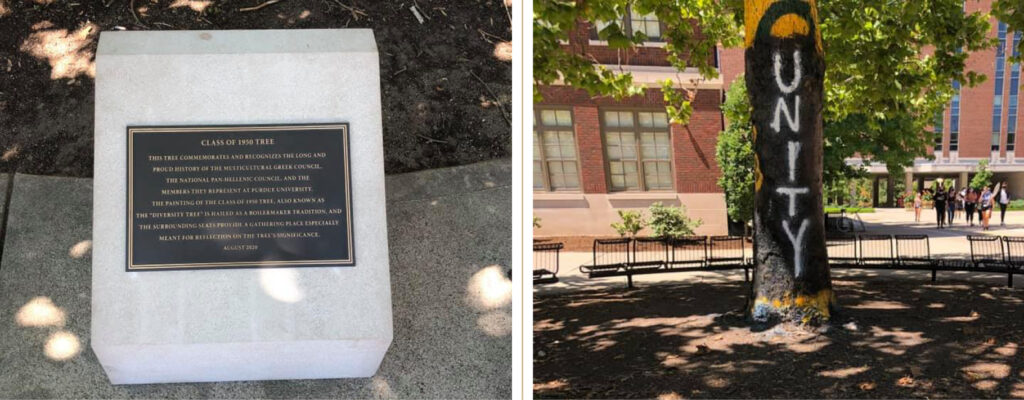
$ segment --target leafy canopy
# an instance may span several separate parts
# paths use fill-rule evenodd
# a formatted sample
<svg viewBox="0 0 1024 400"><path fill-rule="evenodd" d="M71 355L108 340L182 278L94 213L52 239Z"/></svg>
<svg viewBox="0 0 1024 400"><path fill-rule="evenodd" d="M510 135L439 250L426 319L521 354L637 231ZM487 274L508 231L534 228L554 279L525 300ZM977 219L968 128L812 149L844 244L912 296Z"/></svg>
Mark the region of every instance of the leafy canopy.
<svg viewBox="0 0 1024 400"><path fill-rule="evenodd" d="M991 28L986 13L963 13L963 0L817 0L827 66L825 84L825 180L856 174L843 160L858 153L867 159L886 163L892 170L911 165L914 157L927 155L934 136L928 129L935 117L952 98L954 80L967 87L981 83L988 71L964 71L967 53L993 47L996 40L985 37ZM534 0L534 79L536 85L550 85L561 79L564 84L587 90L592 96L609 95L619 99L642 92L627 72L622 74L596 65L586 52L586 46L569 40L579 29L576 21L619 21L629 6L637 13L654 12L665 25L663 35L671 64L679 70L695 66L706 79L718 76L712 58L717 44L730 48L741 44L742 0ZM646 39L642 34L624 33L619 23L610 23L598 35L618 51L631 51ZM673 122L687 124L692 107L688 96L675 90L664 91ZM1024 14L1018 0L996 0L993 13L1004 16L1011 29L1024 30ZM662 89L674 88L673 83L665 81ZM535 100L542 100L539 92L535 89Z"/></svg>

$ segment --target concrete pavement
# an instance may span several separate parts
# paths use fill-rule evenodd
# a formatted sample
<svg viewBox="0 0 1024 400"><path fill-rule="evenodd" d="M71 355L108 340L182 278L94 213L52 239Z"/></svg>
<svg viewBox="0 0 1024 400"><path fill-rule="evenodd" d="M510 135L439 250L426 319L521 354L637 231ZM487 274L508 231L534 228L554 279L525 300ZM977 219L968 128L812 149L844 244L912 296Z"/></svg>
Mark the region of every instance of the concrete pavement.
<svg viewBox="0 0 1024 400"><path fill-rule="evenodd" d="M511 263L511 160L505 159L464 166L387 177L389 241L394 314L394 340L377 374L373 378L111 386L89 346L92 180L86 179L15 175L3 256L0 262L0 398L507 398L511 396L511 282L504 276Z"/></svg>

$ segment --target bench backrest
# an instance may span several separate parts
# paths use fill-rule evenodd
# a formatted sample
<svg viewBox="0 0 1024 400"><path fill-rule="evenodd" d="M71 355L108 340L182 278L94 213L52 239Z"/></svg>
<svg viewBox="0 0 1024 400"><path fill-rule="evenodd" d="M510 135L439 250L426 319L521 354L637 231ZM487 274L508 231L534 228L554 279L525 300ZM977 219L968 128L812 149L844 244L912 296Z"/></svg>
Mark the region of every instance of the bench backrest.
<svg viewBox="0 0 1024 400"><path fill-rule="evenodd" d="M595 239L593 245L593 265L597 266L602 265L624 265L630 263L630 245L633 239L625 238L618 239Z"/></svg>
<svg viewBox="0 0 1024 400"><path fill-rule="evenodd" d="M535 243L533 246L533 270L535 275L539 273L544 274L548 273L553 274L557 274L559 267L559 251L564 248L564 244L559 242L554 243Z"/></svg>
<svg viewBox="0 0 1024 400"><path fill-rule="evenodd" d="M930 251L930 243L928 235L895 235L896 253L896 257L897 261L902 263L911 262L931 262Z"/></svg>
<svg viewBox="0 0 1024 400"><path fill-rule="evenodd" d="M855 264L857 261L857 240L855 236L849 235L829 235L826 239L826 244L828 259L830 265L844 265Z"/></svg>
<svg viewBox="0 0 1024 400"><path fill-rule="evenodd" d="M1003 245L1003 240L998 236L976 235L969 235L967 238L970 244L971 256L971 260L975 265L1001 263L1005 260Z"/></svg>
<svg viewBox="0 0 1024 400"><path fill-rule="evenodd" d="M685 237L670 239L667 242L669 246L669 256L668 260L669 264L680 265L704 265L708 257L707 250L707 236L687 236Z"/></svg>
<svg viewBox="0 0 1024 400"><path fill-rule="evenodd" d="M894 260L892 250L892 235L858 235L860 261L864 264L891 264Z"/></svg>
<svg viewBox="0 0 1024 400"><path fill-rule="evenodd" d="M709 255L708 259L709 263L714 264L733 263L742 264L745 260L745 238L740 236L713 236L709 238Z"/></svg>

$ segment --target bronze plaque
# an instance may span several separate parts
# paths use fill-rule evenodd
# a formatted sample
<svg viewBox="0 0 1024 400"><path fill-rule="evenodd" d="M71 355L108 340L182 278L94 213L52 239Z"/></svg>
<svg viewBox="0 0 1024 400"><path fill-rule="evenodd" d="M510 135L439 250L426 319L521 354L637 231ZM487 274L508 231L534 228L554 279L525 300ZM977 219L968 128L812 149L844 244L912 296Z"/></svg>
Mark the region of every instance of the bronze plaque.
<svg viewBox="0 0 1024 400"><path fill-rule="evenodd" d="M221 126L128 126L127 131L127 271L275 267L354 266L348 123L318 124Z"/></svg>

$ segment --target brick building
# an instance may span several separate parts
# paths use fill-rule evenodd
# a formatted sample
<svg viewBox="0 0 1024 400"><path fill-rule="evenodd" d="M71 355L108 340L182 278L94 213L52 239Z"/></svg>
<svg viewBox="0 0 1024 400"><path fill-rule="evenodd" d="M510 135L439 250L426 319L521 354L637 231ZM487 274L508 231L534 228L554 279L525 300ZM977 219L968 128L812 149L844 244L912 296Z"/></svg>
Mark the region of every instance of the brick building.
<svg viewBox="0 0 1024 400"><path fill-rule="evenodd" d="M720 173L714 155L717 135L725 125L720 109L728 85L744 71L743 49L719 49L715 61L721 78L701 81L697 70L677 71L668 64L662 42L658 42L661 26L650 16L626 16L627 29L645 31L652 41L629 52L612 50L596 38L595 29L583 29L566 45L579 46L606 67L632 72L635 82L657 88L666 77L692 88L691 81L698 81L692 120L688 127L664 123L664 103L659 89L648 89L645 95L619 101L608 98L591 98L584 91L558 85L539 88L545 99L535 105L534 138L534 214L542 220L542 228L535 231L538 236L579 235L615 235L609 224L619 219L616 210L644 208L655 202L686 206L688 215L704 220L699 234L726 234L727 228L724 195L716 183ZM979 161L988 159L996 181L1008 181L1012 198L1024 198L1024 154L1016 158L1016 147L1024 148L1024 135L1018 135L1020 66L1009 61L1022 37L1020 32L1008 32L1005 25L992 18L990 36L999 39L999 48L970 53L966 69L987 75L989 79L975 88L960 88L957 82L950 83L960 91L935 124L934 159L920 158L901 176L891 176L884 165L875 164L865 167L874 179L874 202L876 206L895 206L897 194L907 188L926 187L939 178L953 181L963 187L977 169ZM992 0L965 3L965 12L990 11ZM846 160L851 165L864 164L858 157Z"/></svg>
<svg viewBox="0 0 1024 400"><path fill-rule="evenodd" d="M1021 65L1010 62L1010 55L1017 55L1016 48L1021 39L1021 32L1007 31L1006 25L993 18L990 22L991 28L989 36L999 40L997 48L970 53L966 69L988 76L988 80L974 88L961 87L958 82L951 82L957 93L942 115L937 117L933 129L935 135L934 160L919 157L912 167L907 169L904 176L890 176L884 165L871 165L866 168L875 178L875 204L883 206L895 204L892 190L887 190L887 196L878 196L878 187L892 187L900 179L906 189L927 187L938 178L953 180L958 187L965 186L976 170L980 160L989 160L991 169L995 174L994 181L1007 181L1012 198L1024 198L1024 155L1016 158L1016 149L1019 145L1024 151L1024 136L1016 134L1020 129L1018 96L1020 85ZM965 2L965 12L990 12L992 0ZM849 159L847 163L856 165L862 162L858 159Z"/></svg>
<svg viewBox="0 0 1024 400"><path fill-rule="evenodd" d="M626 28L645 32L651 41L636 50L626 52L609 49L606 43L596 39L596 29L581 29L568 45L585 47L588 54L611 69L630 71L636 82L656 89L649 89L642 95L620 101L604 97L592 98L585 91L558 85L539 88L545 100L534 105L534 215L542 219L542 227L536 231L538 236L579 235L615 235L609 224L619 220L617 211L624 209L644 209L657 202L667 205L685 206L690 217L703 220L699 234L726 234L727 222L724 194L716 183L720 172L714 156L717 136L724 126L720 109L725 88L721 79L703 80L695 69L681 72L670 66L660 38L661 26L654 17L629 15L625 20ZM684 83L687 89L696 89L692 102L693 113L688 127L668 123L659 82L667 78Z"/></svg>

